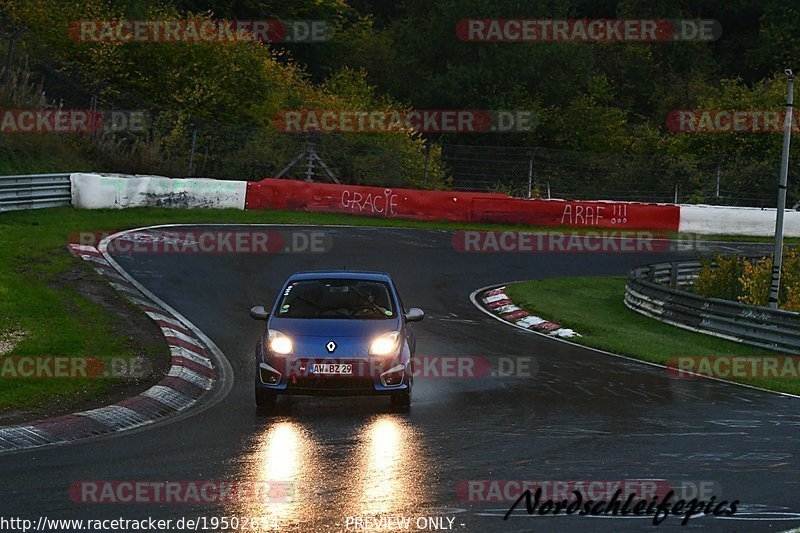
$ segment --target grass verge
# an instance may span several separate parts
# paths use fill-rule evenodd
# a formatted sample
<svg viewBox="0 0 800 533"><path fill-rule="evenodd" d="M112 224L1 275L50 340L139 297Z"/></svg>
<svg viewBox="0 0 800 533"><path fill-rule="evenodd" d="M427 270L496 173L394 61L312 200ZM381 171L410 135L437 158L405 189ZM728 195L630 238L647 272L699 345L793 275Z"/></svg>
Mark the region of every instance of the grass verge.
<svg viewBox="0 0 800 533"><path fill-rule="evenodd" d="M671 358L681 355L703 356L712 355L743 356L765 355L765 350L678 328L638 314L628 309L623 302L625 277L582 277L578 278L558 278L523 282L506 286L506 292L516 305L530 312L575 330L583 336L569 340L576 343L656 363L664 364ZM800 394L800 384L797 379L758 378L754 379L734 379L743 383L778 391Z"/></svg>

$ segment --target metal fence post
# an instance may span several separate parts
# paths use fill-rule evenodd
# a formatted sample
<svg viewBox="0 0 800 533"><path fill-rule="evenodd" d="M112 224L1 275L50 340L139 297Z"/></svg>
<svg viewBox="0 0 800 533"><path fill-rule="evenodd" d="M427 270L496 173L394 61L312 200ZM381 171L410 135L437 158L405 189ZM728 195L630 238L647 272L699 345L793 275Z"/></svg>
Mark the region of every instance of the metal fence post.
<svg viewBox="0 0 800 533"><path fill-rule="evenodd" d="M306 151L306 159L307 161L305 175L305 182L313 182L314 170L314 159L313 155L315 154L315 136L312 134L307 144Z"/></svg>
<svg viewBox="0 0 800 533"><path fill-rule="evenodd" d="M90 138L95 138L96 134L97 124L97 104L98 100L97 95L93 94L90 99L90 106L89 129L89 134Z"/></svg>
<svg viewBox="0 0 800 533"><path fill-rule="evenodd" d="M25 30L24 28L18 30L10 37L7 54L5 66L0 74L0 81L4 81L10 70L13 60L14 53L17 41L21 37Z"/></svg>
<svg viewBox="0 0 800 533"><path fill-rule="evenodd" d="M193 128L189 159L188 177L191 177L193 174L194 160L194 156L196 148L197 130Z"/></svg>
<svg viewBox="0 0 800 533"><path fill-rule="evenodd" d="M533 168L533 154L531 153L529 160L528 170L527 193L527 198L530 199L532 195Z"/></svg>
<svg viewBox="0 0 800 533"><path fill-rule="evenodd" d="M423 178L424 188L428 188L428 168L430 157L430 142L427 138L425 141L425 149L424 170L424 174Z"/></svg>
<svg viewBox="0 0 800 533"><path fill-rule="evenodd" d="M792 123L793 89L794 75L792 71L787 68L786 73L788 77L787 90L786 113L784 124L784 132L778 190L778 197L776 213L775 238L771 283L768 303L769 307L776 309L778 306L783 250L784 213L786 204L786 195L788 172L788 164Z"/></svg>

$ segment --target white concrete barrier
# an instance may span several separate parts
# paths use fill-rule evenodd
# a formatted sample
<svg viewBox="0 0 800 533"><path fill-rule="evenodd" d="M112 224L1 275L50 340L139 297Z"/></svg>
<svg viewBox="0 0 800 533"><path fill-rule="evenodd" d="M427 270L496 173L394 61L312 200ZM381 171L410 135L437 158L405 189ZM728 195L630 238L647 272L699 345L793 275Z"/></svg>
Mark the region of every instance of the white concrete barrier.
<svg viewBox="0 0 800 533"><path fill-rule="evenodd" d="M681 205L679 231L693 233L725 235L766 236L774 236L775 226L776 208L763 208L735 207L700 205ZM788 209L785 213L785 236L800 237L800 212Z"/></svg>
<svg viewBox="0 0 800 533"><path fill-rule="evenodd" d="M141 207L204 208L225 208L244 209L247 186L247 182L241 181L185 178L187 179L176 179L157 176L131 176L116 174L99 174L75 173L70 175L72 205L77 208L91 209Z"/></svg>

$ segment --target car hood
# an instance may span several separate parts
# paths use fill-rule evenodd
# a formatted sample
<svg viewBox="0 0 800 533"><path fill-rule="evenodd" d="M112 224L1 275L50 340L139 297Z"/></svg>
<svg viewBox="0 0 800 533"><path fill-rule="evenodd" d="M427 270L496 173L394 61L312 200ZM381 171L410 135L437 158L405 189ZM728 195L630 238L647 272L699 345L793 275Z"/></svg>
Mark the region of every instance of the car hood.
<svg viewBox="0 0 800 533"><path fill-rule="evenodd" d="M400 319L380 320L322 319L272 319L269 324L269 328L279 331L289 337L293 344L293 355L299 357L309 357L333 359L359 357L367 357L373 339L383 333L399 330L400 324ZM331 341L336 345L333 351L328 350L327 345Z"/></svg>
<svg viewBox="0 0 800 533"><path fill-rule="evenodd" d="M288 319L274 318L269 321L269 327L293 338L306 337L324 337L339 338L354 337L371 338L384 332L395 331L400 328L400 319L367 320L345 319Z"/></svg>

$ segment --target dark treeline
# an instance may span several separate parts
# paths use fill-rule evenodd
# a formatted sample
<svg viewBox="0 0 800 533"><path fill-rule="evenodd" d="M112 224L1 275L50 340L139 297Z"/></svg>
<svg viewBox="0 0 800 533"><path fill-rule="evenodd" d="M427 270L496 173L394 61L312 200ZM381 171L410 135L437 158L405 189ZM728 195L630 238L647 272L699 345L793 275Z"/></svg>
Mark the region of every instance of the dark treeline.
<svg viewBox="0 0 800 533"><path fill-rule="evenodd" d="M358 0L228 1L224 2L121 0L3 0L5 49L12 34L23 27L14 56L32 69L31 84L42 71L49 103L69 97L67 85L52 82L56 72L111 106L149 110L155 118L148 139L115 141L115 150L93 150L95 163L118 170L182 173L193 131L198 152L199 173L221 177L262 177L276 173L303 148L305 139L276 131L272 121L276 113L288 109L470 109L527 111L537 116L537 127L525 132L469 134L446 133L338 134L319 137L319 150L342 181L409 186L446 187L459 178L441 157L443 144L521 147L580 153L585 169L552 166L552 176L537 173L537 181L583 183L591 191L594 180L610 190L650 186L666 192L679 185L685 201L709 201L715 174L723 173L722 189L733 197L771 197L781 145L779 133L676 133L668 128L667 119L675 110L782 110L786 87L785 67L793 67L800 50L800 7L781 0L625 1L398 0L389 3ZM69 39L69 22L85 19L175 19L179 18L324 20L334 29L329 41L314 43L214 43L192 44L86 43ZM709 42L465 42L456 35L458 21L471 18L540 19L713 19L720 25L721 37ZM602 154L603 172L597 172L591 154ZM646 172L631 167L630 161L643 161ZM7 86L3 105L15 104ZM800 199L796 187L790 187L790 201ZM618 155L619 165L607 164L610 155Z"/></svg>

